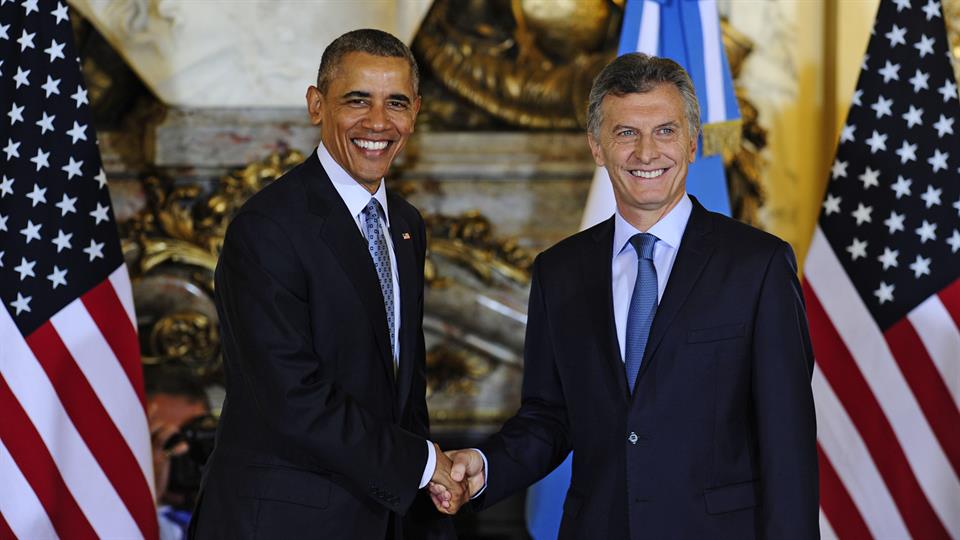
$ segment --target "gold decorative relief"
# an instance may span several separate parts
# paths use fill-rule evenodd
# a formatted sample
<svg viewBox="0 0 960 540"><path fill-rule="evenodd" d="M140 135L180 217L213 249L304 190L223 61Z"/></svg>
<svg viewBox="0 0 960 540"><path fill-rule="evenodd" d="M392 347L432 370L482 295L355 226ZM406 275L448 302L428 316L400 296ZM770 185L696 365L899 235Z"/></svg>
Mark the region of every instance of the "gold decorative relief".
<svg viewBox="0 0 960 540"><path fill-rule="evenodd" d="M423 113L428 125L451 125L466 128L492 127L498 122L533 129L576 129L584 125L587 96L593 78L614 55L621 9L607 0L523 0L484 2L461 0L436 0L424 20L412 46L421 62L446 90L458 98L453 100L439 92L425 92ZM459 103L477 108L485 114L469 114Z"/></svg>
<svg viewBox="0 0 960 540"><path fill-rule="evenodd" d="M427 375L427 398L438 392L446 392L459 395L474 396L478 393L478 382L490 374L494 367L493 362L487 357L465 349L453 347L443 343L431 348L427 353L426 359Z"/></svg>
<svg viewBox="0 0 960 540"><path fill-rule="evenodd" d="M131 271L144 363L175 361L191 366L199 376L215 376L220 368L220 341L217 326L218 321L213 300L213 275L228 223L235 213L249 197L303 159L299 151L273 155L222 177L208 193L200 185L177 185L169 179L156 176L147 177L143 182L148 202L144 209L121 225L123 252Z"/></svg>
<svg viewBox="0 0 960 540"><path fill-rule="evenodd" d="M159 358L179 358L183 363L193 366L201 365L206 360L216 356L219 350L220 339L216 323L210 317L203 313L195 311L181 311L164 316L153 325L149 337L149 343L151 350L155 352Z"/></svg>
<svg viewBox="0 0 960 540"><path fill-rule="evenodd" d="M425 220L429 237L429 251L432 265L434 256L442 256L471 271L484 282L490 284L500 278L508 280L520 285L529 283L529 271L533 261L533 254L518 245L515 239L500 239L493 237L491 222L476 210L471 210L457 217L438 214L426 215ZM444 281L432 268L428 280L435 286L443 286Z"/></svg>

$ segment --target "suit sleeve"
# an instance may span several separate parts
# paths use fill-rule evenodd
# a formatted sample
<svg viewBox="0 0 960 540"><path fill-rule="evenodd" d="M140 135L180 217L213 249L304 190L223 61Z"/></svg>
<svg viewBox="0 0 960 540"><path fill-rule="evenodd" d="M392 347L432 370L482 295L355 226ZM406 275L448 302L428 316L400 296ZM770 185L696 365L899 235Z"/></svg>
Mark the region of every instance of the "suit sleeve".
<svg viewBox="0 0 960 540"><path fill-rule="evenodd" d="M816 445L816 420L810 380L814 361L802 294L797 276L796 260L789 244L781 243L769 262L761 288L754 328L753 353L753 389L761 471L761 507L763 539L819 538L818 507L818 471Z"/></svg>
<svg viewBox="0 0 960 540"><path fill-rule="evenodd" d="M238 369L247 395L253 398L255 411L287 443L314 457L321 466L351 480L375 501L394 511L405 511L414 499L427 457L426 440L370 412L348 394L324 372L324 361L315 352L310 322L309 297L305 270L292 243L279 225L264 215L248 211L235 218L226 237L216 275L216 289L225 343L234 362L228 368Z"/></svg>
<svg viewBox="0 0 960 540"><path fill-rule="evenodd" d="M483 494L474 501L474 507L485 508L534 483L558 466L570 452L569 426L563 390L557 366L547 303L540 273L540 258L534 264L528 312L528 322L525 343L521 406L516 415L506 422L500 431L479 447L488 460L491 471L487 478L487 487Z"/></svg>

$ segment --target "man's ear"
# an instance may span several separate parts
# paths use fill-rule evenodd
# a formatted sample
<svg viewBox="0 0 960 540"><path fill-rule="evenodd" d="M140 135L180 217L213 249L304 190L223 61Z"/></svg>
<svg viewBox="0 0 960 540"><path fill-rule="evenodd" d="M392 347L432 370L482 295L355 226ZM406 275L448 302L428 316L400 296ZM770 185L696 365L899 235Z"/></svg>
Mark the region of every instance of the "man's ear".
<svg viewBox="0 0 960 540"><path fill-rule="evenodd" d="M319 125L322 123L323 105L323 95L316 86L311 85L308 89L306 95L307 108L311 121L312 125Z"/></svg>
<svg viewBox="0 0 960 540"><path fill-rule="evenodd" d="M698 147L699 133L697 137L693 139L691 146L689 158L689 164L694 163Z"/></svg>
<svg viewBox="0 0 960 540"><path fill-rule="evenodd" d="M601 147L599 142L594 138L593 134L588 132L587 135L587 139L593 156L596 164L599 167L604 167L605 165Z"/></svg>

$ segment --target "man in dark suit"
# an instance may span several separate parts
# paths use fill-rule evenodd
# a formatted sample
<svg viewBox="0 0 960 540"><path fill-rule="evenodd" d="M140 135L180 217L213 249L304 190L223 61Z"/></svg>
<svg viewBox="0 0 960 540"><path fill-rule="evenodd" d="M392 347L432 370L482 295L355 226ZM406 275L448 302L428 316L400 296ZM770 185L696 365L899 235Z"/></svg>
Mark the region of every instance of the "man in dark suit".
<svg viewBox="0 0 960 540"><path fill-rule="evenodd" d="M454 452L454 479L467 475L476 507L485 508L544 476L574 451L572 479L564 506L560 538L703 539L809 539L818 537L818 487L815 420L810 381L813 359L794 255L789 245L773 236L706 210L684 191L687 167L694 160L699 130L699 109L690 78L676 62L635 53L616 58L595 80L588 107L589 143L598 166L605 167L613 184L617 210L612 218L565 240L540 255L533 267L521 409L480 449Z"/></svg>
<svg viewBox="0 0 960 540"><path fill-rule="evenodd" d="M309 87L306 98L311 121L321 127L321 144L306 160L250 199L234 218L228 230L216 272L216 289L226 375L226 399L219 425L216 448L208 463L191 532L196 538L252 538L397 539L452 535L452 524L435 510L423 488L431 481L444 483L452 495L459 496L463 490L449 479L450 462L428 439L428 415L425 400L425 356L422 322L426 236L423 221L415 208L385 188L382 178L412 132L420 103L416 63L409 49L394 36L375 30L356 30L337 38L323 53L316 86Z"/></svg>

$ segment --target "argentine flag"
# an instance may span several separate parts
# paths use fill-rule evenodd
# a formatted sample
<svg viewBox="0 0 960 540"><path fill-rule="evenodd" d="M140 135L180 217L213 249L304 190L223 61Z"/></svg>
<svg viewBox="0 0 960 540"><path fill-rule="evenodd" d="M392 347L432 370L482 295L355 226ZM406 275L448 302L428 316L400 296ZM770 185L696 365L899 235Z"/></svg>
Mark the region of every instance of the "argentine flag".
<svg viewBox="0 0 960 540"><path fill-rule="evenodd" d="M722 41L716 0L627 0L618 53L640 52L672 59L684 67L691 77L699 100L703 132L699 141L696 160L689 167L685 188L708 209L730 216L730 204L721 155L724 148L733 148L739 144L740 117L729 67ZM528 490L526 508L527 528L535 540L556 539L559 530L563 504L570 481L572 454L556 470ZM582 230L611 217L615 210L613 190L605 169L599 168L594 177L581 223Z"/></svg>

